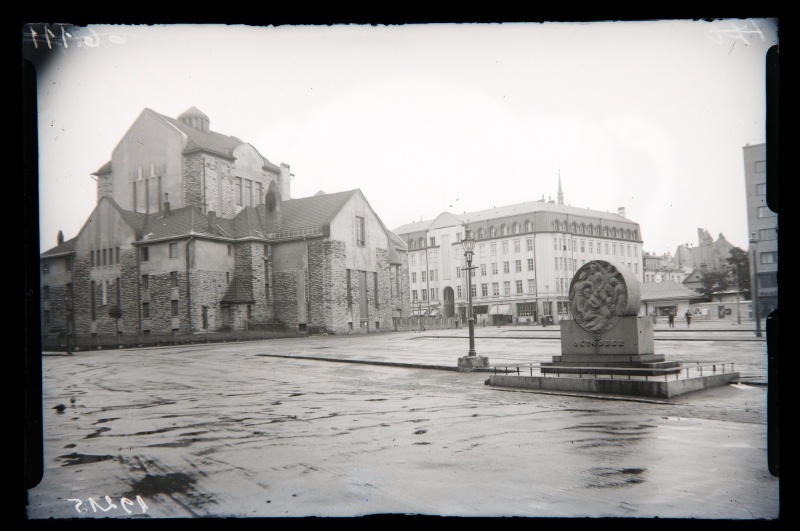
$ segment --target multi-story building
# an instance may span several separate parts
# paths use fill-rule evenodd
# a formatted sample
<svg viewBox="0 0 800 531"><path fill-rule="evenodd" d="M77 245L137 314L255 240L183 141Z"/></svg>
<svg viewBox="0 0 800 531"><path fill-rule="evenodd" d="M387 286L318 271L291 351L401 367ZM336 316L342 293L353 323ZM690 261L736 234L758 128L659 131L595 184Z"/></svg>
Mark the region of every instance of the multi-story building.
<svg viewBox="0 0 800 531"><path fill-rule="evenodd" d="M98 203L77 236L65 242L60 235L56 246L41 255L42 333L87 335L120 331L127 334L176 333L238 329L269 323L283 323L288 330L336 333L389 329L393 319L410 314L404 242L386 228L359 189L292 200L288 164L274 165L247 142L211 130L209 117L192 107L175 120L145 108L114 149L111 160L96 171Z"/></svg>
<svg viewBox="0 0 800 531"><path fill-rule="evenodd" d="M565 205L559 179L558 201L544 199L460 214L443 212L434 219L407 224L392 231L405 241L408 249L409 292L413 313L424 315L438 315L466 320L467 288L472 290L473 308L477 322L541 322L542 317L555 322L562 318L569 318L569 286L575 271L589 260L607 260L625 264L642 281L642 239L639 225L625 217L624 207L615 214ZM460 242L469 228L476 241L473 260L472 285L467 287L466 263Z"/></svg>
<svg viewBox="0 0 800 531"><path fill-rule="evenodd" d="M650 283L673 282L682 283L692 269L677 266L671 254L657 255L651 253L643 252L643 283Z"/></svg>
<svg viewBox="0 0 800 531"><path fill-rule="evenodd" d="M719 272L727 269L729 265L726 259L730 258L730 250L734 248L721 232L715 241L706 229L698 228L698 245L695 247L688 243L680 245L676 248L675 261L678 266L690 270L697 268L704 268L709 271Z"/></svg>
<svg viewBox="0 0 800 531"><path fill-rule="evenodd" d="M748 227L751 238L750 250L751 260L751 274L755 273L754 282L751 282L751 289L757 290L753 299L757 299L759 315L763 318L778 307L778 285L777 281L778 261L778 215L770 209L767 203L767 161L766 144L744 146L743 151Z"/></svg>

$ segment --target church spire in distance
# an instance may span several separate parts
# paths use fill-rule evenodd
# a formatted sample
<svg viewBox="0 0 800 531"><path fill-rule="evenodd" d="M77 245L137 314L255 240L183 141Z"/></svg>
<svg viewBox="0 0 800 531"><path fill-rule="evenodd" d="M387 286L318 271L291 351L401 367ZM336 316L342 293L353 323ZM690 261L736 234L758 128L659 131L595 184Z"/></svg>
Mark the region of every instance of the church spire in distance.
<svg viewBox="0 0 800 531"><path fill-rule="evenodd" d="M558 204L563 205L564 203L563 191L562 188L560 174L560 169L559 169L558 190Z"/></svg>

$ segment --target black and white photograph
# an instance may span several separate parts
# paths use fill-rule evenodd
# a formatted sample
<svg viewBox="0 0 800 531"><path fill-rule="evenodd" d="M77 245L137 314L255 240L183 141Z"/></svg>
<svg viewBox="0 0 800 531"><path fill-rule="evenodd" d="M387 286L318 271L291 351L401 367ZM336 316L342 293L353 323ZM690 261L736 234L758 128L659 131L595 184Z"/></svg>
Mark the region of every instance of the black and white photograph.
<svg viewBox="0 0 800 531"><path fill-rule="evenodd" d="M661 519L772 521L781 519L776 359L778 292L777 107L778 17L588 21L370 24L76 24L30 21L22 26L26 175L36 208L26 222L34 263L26 275L26 377L25 512L27 520L251 519L384 516Z"/></svg>

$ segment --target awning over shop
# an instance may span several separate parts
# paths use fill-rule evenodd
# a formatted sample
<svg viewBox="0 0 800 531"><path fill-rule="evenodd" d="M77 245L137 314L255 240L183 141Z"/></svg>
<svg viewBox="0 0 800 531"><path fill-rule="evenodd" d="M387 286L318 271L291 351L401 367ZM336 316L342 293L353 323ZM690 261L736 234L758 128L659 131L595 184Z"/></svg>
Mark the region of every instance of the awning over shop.
<svg viewBox="0 0 800 531"><path fill-rule="evenodd" d="M489 315L512 315L511 308L511 304L506 304L504 305L495 305L490 308Z"/></svg>
<svg viewBox="0 0 800 531"><path fill-rule="evenodd" d="M439 310L437 309L431 309L429 315L430 316L436 316L439 314Z"/></svg>
<svg viewBox="0 0 800 531"><path fill-rule="evenodd" d="M427 309L414 309L413 312L413 316L425 316L427 312Z"/></svg>

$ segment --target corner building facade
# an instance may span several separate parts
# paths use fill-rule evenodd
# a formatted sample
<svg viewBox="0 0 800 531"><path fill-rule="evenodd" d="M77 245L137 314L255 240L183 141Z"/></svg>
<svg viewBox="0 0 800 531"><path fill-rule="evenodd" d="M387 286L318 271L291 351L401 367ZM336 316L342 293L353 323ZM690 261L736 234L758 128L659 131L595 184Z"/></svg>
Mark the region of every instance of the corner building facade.
<svg viewBox="0 0 800 531"><path fill-rule="evenodd" d="M403 282L407 266L404 242L386 228L359 189L292 200L288 164L274 165L249 144L211 130L208 116L192 107L175 120L145 108L114 150L111 159L96 172L98 203L77 236L67 241L59 239L55 247L41 254L42 326L43 335L115 333L117 329L125 334L178 333L244 329L279 323L289 331L317 333L354 333L391 329L392 319L410 315L407 281Z"/></svg>
<svg viewBox="0 0 800 531"><path fill-rule="evenodd" d="M465 322L467 318L468 289L472 290L473 310L477 324L541 323L552 324L570 317L568 290L572 277L582 265L591 260L607 260L625 263L641 283L643 273L642 240L640 226L625 217L624 207L614 214L564 205L560 179L558 201L544 199L460 214L443 212L434 219L412 223L393 229L407 244L411 310L413 315L453 317ZM472 285L467 287L466 263L461 242L468 228L476 241L472 263Z"/></svg>

